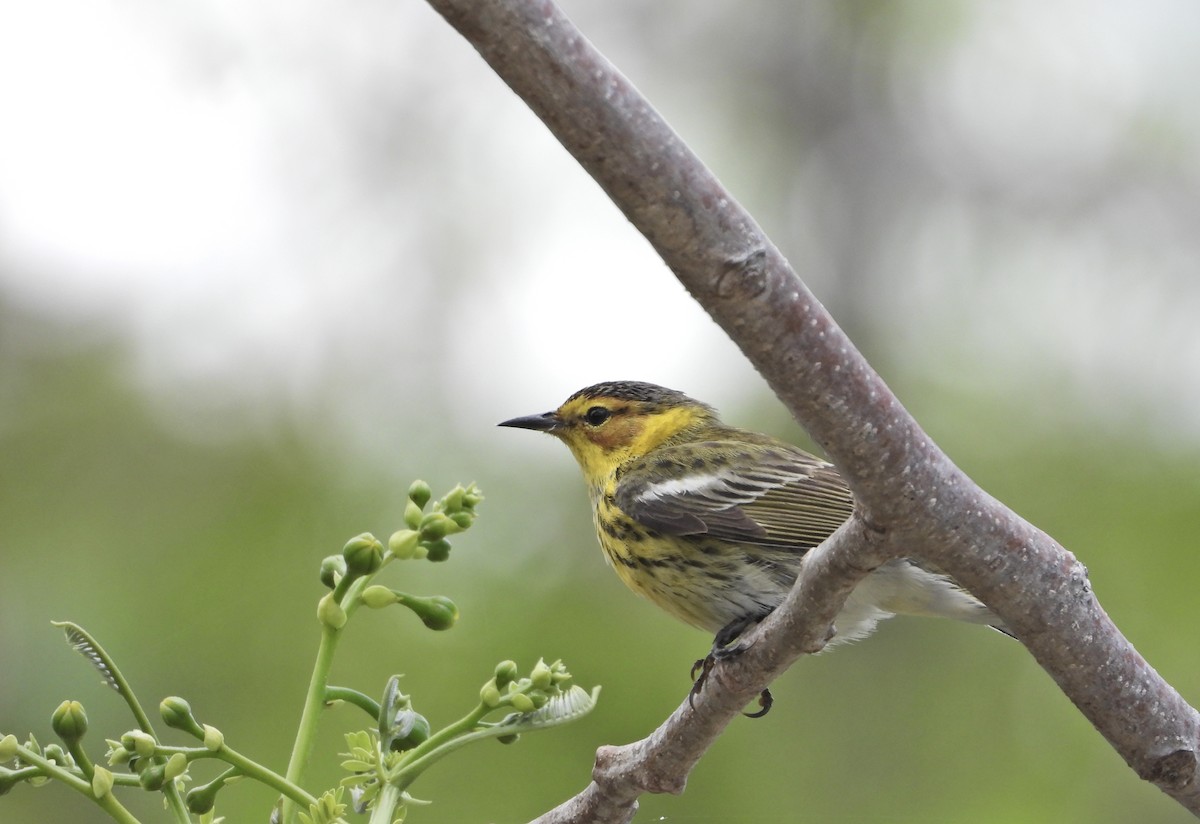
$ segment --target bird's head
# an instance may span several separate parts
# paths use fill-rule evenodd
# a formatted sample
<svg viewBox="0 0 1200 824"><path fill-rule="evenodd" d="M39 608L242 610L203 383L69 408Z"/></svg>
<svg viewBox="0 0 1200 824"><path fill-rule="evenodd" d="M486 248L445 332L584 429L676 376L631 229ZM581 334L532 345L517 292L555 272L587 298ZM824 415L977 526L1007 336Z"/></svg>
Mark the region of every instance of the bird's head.
<svg viewBox="0 0 1200 824"><path fill-rule="evenodd" d="M554 411L504 421L499 425L547 432L562 440L571 450L588 478L602 477L625 461L642 456L664 442L689 430L716 422L716 413L712 408L680 392L649 383L629 381L596 384L577 391Z"/></svg>

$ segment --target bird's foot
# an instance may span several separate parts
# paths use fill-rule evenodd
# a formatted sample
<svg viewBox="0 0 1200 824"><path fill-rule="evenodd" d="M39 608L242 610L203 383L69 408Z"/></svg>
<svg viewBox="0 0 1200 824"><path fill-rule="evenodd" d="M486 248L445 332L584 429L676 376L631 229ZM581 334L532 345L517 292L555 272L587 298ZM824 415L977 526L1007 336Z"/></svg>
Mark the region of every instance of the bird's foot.
<svg viewBox="0 0 1200 824"><path fill-rule="evenodd" d="M695 696L701 692L713 667L720 661L735 657L748 648L748 643L734 643L746 629L761 620L764 615L739 618L729 623L717 633L710 651L704 658L696 661L691 668L692 687L689 696L689 705L694 706ZM773 704L773 697L768 688L763 688L757 701L761 709L753 713L744 713L747 717L756 718L766 715Z"/></svg>

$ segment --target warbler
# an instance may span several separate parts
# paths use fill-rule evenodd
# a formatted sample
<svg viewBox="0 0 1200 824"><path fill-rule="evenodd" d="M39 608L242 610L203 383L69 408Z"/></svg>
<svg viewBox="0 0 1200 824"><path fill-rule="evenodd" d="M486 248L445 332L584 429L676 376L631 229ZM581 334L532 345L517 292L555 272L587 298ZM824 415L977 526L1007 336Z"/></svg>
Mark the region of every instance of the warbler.
<svg viewBox="0 0 1200 824"><path fill-rule="evenodd" d="M834 465L777 438L723 424L713 408L680 392L642 381L602 382L577 391L554 411L503 421L500 426L543 431L566 443L580 466L588 486L597 537L606 559L627 586L677 618L714 634L714 652L721 650L779 605L791 588L809 552L851 516L855 499ZM868 636L879 621L898 613L947 617L1003 629L1002 623L985 606L946 577L904 558L883 564L860 582L835 620L834 644Z"/></svg>

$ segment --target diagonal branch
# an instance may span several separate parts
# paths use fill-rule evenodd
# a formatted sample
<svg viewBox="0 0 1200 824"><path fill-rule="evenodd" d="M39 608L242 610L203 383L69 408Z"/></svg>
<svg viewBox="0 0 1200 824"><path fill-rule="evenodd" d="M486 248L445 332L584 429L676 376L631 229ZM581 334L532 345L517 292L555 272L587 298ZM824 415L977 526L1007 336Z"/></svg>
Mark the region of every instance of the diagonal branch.
<svg viewBox="0 0 1200 824"><path fill-rule="evenodd" d="M714 671L714 684L692 710L682 707L652 737L628 747L601 749L588 797L601 804L585 814L553 820L617 820L597 811L632 810L639 791L681 790L683 777L656 783L641 778L664 752L689 767L740 705L805 650L814 648L854 582L870 567L902 554L919 557L949 573L1001 617L1066 694L1137 773L1200 815L1200 715L1146 663L1108 618L1091 591L1085 568L1055 541L1014 514L968 479L920 428L750 217L632 86L572 25L551 0L429 0L540 118L648 240L689 291L731 337L848 479L860 506L854 526L814 554L787 602L756 632L750 653ZM705 730L688 754L661 749L664 728L682 742L694 726Z"/></svg>
<svg viewBox="0 0 1200 824"><path fill-rule="evenodd" d="M534 824L564 824L568 822L629 822L637 808L637 798L644 792L682 793L690 771L727 726L749 702L757 697L762 687L786 670L800 655L819 651L830 636L830 627L852 589L870 568L887 559L873 555L870 531L857 519L851 519L809 556L785 605L779 607L748 639L748 647L736 660L736 666L717 666L703 690L692 700L686 700L648 738L620 747L603 747L598 751L591 784L584 791L535 820ZM864 566L864 555L873 562Z"/></svg>

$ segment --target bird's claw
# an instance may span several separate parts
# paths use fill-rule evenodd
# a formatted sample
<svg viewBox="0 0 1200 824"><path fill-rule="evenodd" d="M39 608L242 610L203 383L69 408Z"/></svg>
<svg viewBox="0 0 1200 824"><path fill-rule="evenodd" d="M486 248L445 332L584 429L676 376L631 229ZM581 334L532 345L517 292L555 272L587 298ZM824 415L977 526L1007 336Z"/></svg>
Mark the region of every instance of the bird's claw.
<svg viewBox="0 0 1200 824"><path fill-rule="evenodd" d="M758 711L751 713L742 713L749 718L760 718L766 715L770 710L773 705L773 697L768 687L764 688L761 692L758 699L758 703L760 707Z"/></svg>
<svg viewBox="0 0 1200 824"><path fill-rule="evenodd" d="M697 660L693 665L690 672L693 682L688 699L690 707L694 709L694 700L696 695L700 693L711 671L718 661L733 657L745 649L745 645L740 644L732 646L715 646L705 658ZM764 688L759 695L758 702L761 709L752 713L743 713L747 718L759 718L765 716L770 710L773 704L773 697L768 687Z"/></svg>

